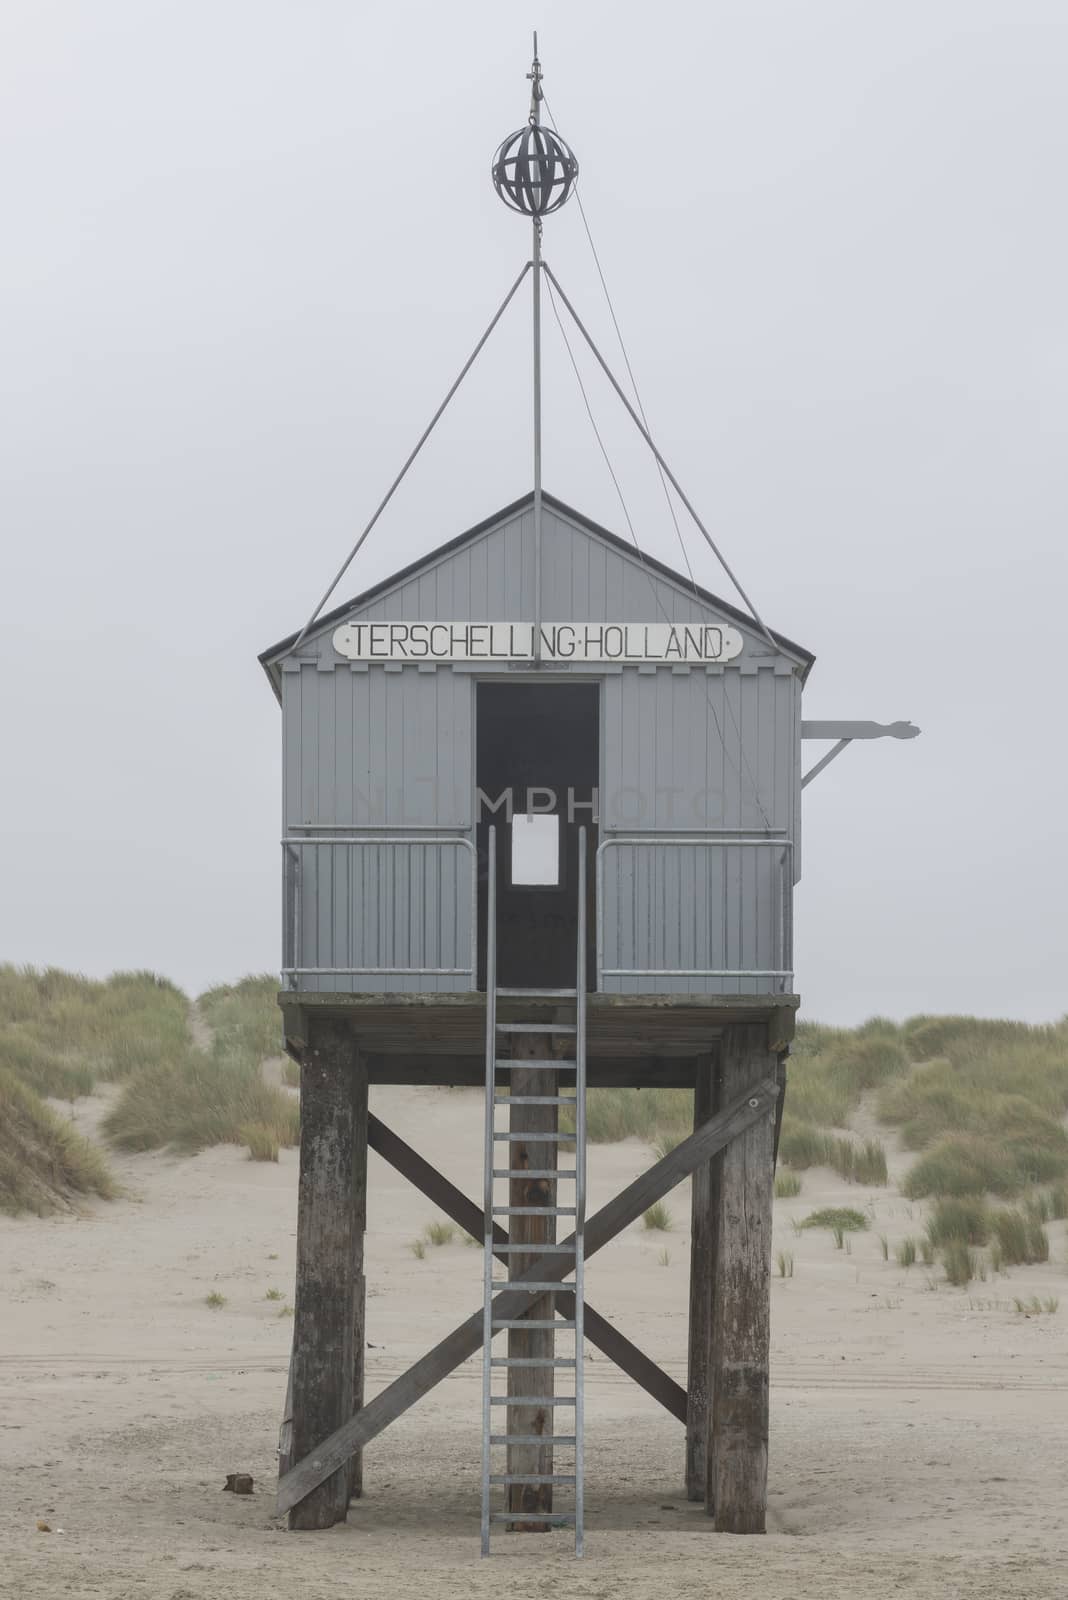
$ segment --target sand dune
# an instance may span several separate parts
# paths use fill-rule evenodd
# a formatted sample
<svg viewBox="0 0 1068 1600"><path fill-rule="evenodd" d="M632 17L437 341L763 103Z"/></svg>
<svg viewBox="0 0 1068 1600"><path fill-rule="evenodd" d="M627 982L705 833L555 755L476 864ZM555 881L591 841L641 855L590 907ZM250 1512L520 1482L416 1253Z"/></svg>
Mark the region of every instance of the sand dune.
<svg viewBox="0 0 1068 1600"><path fill-rule="evenodd" d="M1063 1501L1068 1439L1068 1294L1065 1223L1051 1224L1052 1262L955 1291L919 1265L906 1273L892 1260L895 1241L922 1230L923 1211L891 1190L850 1189L828 1172L807 1173L801 1197L776 1204L776 1247L794 1255L794 1278L773 1280L773 1370L770 1534L759 1539L720 1537L682 1494L683 1430L593 1350L587 1377L588 1558L577 1566L562 1536L504 1539L490 1563L478 1560L479 1361L468 1362L366 1451L366 1494L344 1526L323 1534L288 1535L273 1514L274 1456L292 1324L267 1289L292 1299L296 1153L264 1166L227 1146L190 1159L156 1155L117 1158L126 1197L76 1218L0 1220L0 1463L5 1491L0 1533L0 1592L14 1596L239 1600L285 1592L301 1597L526 1595L558 1582L573 1596L884 1597L1063 1597L1068 1560ZM416 1259L408 1248L434 1209L372 1155L368 1261L369 1392L374 1393L480 1302L481 1251L455 1243ZM668 1236L633 1228L589 1265L588 1298L684 1382L688 1188L669 1199L675 1226ZM481 1103L474 1093L373 1090L373 1107L472 1196L480 1185ZM822 1232L795 1233L791 1221L824 1204L873 1204L875 1219L845 1254ZM591 1148L591 1200L595 1207L648 1163L649 1151L634 1142ZM1012 1302L1035 1294L1062 1298L1056 1315L1020 1316ZM220 1492L226 1472L253 1472L258 1492L248 1500ZM78 1119L91 1130L104 1101L79 1102ZM226 1298L217 1311L204 1304L213 1290Z"/></svg>

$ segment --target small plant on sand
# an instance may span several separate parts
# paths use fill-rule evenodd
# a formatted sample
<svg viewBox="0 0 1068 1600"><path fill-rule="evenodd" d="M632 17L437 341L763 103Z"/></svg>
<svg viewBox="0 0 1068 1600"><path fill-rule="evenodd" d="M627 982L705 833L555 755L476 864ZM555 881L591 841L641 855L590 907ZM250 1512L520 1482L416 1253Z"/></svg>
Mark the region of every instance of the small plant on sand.
<svg viewBox="0 0 1068 1600"><path fill-rule="evenodd" d="M895 1251L895 1255L899 1265L906 1269L910 1268L915 1264L917 1257L916 1240L910 1236L900 1242Z"/></svg>
<svg viewBox="0 0 1068 1600"><path fill-rule="evenodd" d="M792 1253L781 1251L777 1253L776 1260L777 1267L780 1278L792 1278L794 1274L794 1257Z"/></svg>
<svg viewBox="0 0 1068 1600"><path fill-rule="evenodd" d="M291 1318L294 1314L294 1309L291 1304L285 1303L279 1310L277 1314L278 1318L282 1319L287 1318Z"/></svg>
<svg viewBox="0 0 1068 1600"><path fill-rule="evenodd" d="M935 1258L935 1249L934 1245L928 1236L924 1236L919 1243L920 1252L922 1261L925 1266L929 1266L933 1265Z"/></svg>
<svg viewBox="0 0 1068 1600"><path fill-rule="evenodd" d="M776 1199L795 1198L801 1193L802 1179L800 1174L787 1168L777 1171L774 1180L774 1195Z"/></svg>
<svg viewBox="0 0 1068 1600"><path fill-rule="evenodd" d="M879 1234L878 1239L881 1249L882 1259L887 1262L889 1258L889 1242L886 1234Z"/></svg>
<svg viewBox="0 0 1068 1600"><path fill-rule="evenodd" d="M281 1290L272 1287L267 1290L264 1298L269 1301L280 1301L284 1298Z"/></svg>
<svg viewBox="0 0 1068 1600"><path fill-rule="evenodd" d="M425 1239L431 1246L438 1247L448 1245L453 1239L456 1231L453 1225L447 1222L432 1222L425 1228Z"/></svg>
<svg viewBox="0 0 1068 1600"><path fill-rule="evenodd" d="M410 1242L409 1248L414 1257L418 1260L424 1260L427 1252L426 1241L422 1238L418 1238Z"/></svg>
<svg viewBox="0 0 1068 1600"><path fill-rule="evenodd" d="M657 1260L659 1265L666 1268L670 1263L671 1259L670 1251L665 1247L658 1252Z"/></svg>
<svg viewBox="0 0 1068 1600"><path fill-rule="evenodd" d="M241 1129L241 1137L248 1147L249 1159L264 1162L278 1162L280 1145L277 1130L266 1124L258 1123L248 1125Z"/></svg>
<svg viewBox="0 0 1068 1600"><path fill-rule="evenodd" d="M1055 1314L1059 1306L1059 1300L1055 1297L1048 1297L1042 1300L1037 1296L1033 1296L1029 1299L1014 1298L1014 1304L1016 1312L1024 1315Z"/></svg>
<svg viewBox="0 0 1068 1600"><path fill-rule="evenodd" d="M205 1303L209 1308L218 1309L226 1304L226 1297L217 1291L212 1291L205 1297Z"/></svg>
<svg viewBox="0 0 1068 1600"><path fill-rule="evenodd" d="M843 1207L822 1208L812 1213L800 1223L800 1228L824 1228L843 1233L853 1231L863 1231L869 1228L869 1220L863 1213L853 1208Z"/></svg>
<svg viewBox="0 0 1068 1600"><path fill-rule="evenodd" d="M947 1280L956 1287L964 1287L980 1274L980 1262L975 1252L962 1240L954 1240L945 1247L943 1254L943 1263ZM985 1278L985 1269L981 1275Z"/></svg>
<svg viewBox="0 0 1068 1600"><path fill-rule="evenodd" d="M667 1207L662 1201L658 1201L643 1213L643 1226L648 1231L670 1231L672 1226L672 1220L670 1212Z"/></svg>

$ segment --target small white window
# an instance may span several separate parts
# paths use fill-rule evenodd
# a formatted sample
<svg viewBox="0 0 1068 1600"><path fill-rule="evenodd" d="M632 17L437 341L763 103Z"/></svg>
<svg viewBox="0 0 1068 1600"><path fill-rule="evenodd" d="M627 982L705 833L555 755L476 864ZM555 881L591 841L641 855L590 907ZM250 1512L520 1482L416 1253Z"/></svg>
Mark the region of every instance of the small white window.
<svg viewBox="0 0 1068 1600"><path fill-rule="evenodd" d="M511 833L511 882L513 886L558 886L560 881L560 820L557 814L535 813L516 813L513 817Z"/></svg>

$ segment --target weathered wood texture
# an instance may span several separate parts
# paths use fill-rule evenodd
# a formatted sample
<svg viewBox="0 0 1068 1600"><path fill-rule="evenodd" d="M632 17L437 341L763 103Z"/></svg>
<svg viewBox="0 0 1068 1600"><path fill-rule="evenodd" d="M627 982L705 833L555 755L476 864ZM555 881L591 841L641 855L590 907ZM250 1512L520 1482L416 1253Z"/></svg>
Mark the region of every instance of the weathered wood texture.
<svg viewBox="0 0 1068 1600"><path fill-rule="evenodd" d="M766 1029L740 1026L729 1030L722 1047L722 1095L731 1103L770 1081L774 1088L770 1113L753 1122L720 1156L717 1236L713 1287L711 1432L706 1507L720 1532L764 1533L766 1521L769 1409L770 1285L775 1113L780 1097L777 1056L768 1053Z"/></svg>
<svg viewBox="0 0 1068 1600"><path fill-rule="evenodd" d="M362 1406L364 1398L366 1345L366 1280L364 1268L364 1241L367 1223L368 1099L368 1071L365 1057L357 1057L353 1064L353 1277L353 1390L352 1411L354 1416ZM349 1498L360 1498L363 1491L363 1451L358 1448L350 1459Z"/></svg>
<svg viewBox="0 0 1068 1600"><path fill-rule="evenodd" d="M317 1019L301 1068L301 1133L297 1239L297 1267L293 1351L292 1449L295 1460L315 1459L316 1448L353 1417L353 1324L355 1261L355 1209L353 1202L356 1098L352 1038L330 1018ZM347 1516L350 1475L347 1456L290 1509L289 1526L293 1529L327 1528Z"/></svg>
<svg viewBox="0 0 1068 1600"><path fill-rule="evenodd" d="M483 1344L483 1314L480 1308L369 1402L358 1413L315 1448L312 1456L302 1457L278 1485L278 1511L283 1514L347 1462L353 1450L379 1434ZM585 1238L587 1260L653 1204L690 1175L692 1171L759 1120L771 1120L778 1095L778 1084L770 1076L732 1103L626 1187L588 1221ZM540 1258L525 1276L537 1281L562 1281L573 1268L573 1255L557 1253ZM494 1306L497 1319L519 1318L529 1309L532 1295L518 1284L495 1296Z"/></svg>
<svg viewBox="0 0 1068 1600"><path fill-rule="evenodd" d="M794 1035L797 995L728 996L692 995L617 995L596 993L588 996L587 1027L588 1083L612 1081L598 1076L601 1061L613 1072L631 1060L633 1075L618 1080L655 1083L658 1060L684 1057L692 1075L692 1060L733 1023L763 1022L768 1030L769 1048L782 1050ZM474 1067L476 1075L468 1081L480 1083L484 1072L485 995L476 992L421 994L294 994L285 990L279 997L287 1039L298 1056L315 1016L327 1013L344 1018L353 1031L355 1045L373 1059L372 1083L386 1064L378 1058L410 1059L420 1074L409 1080L394 1076L391 1081L452 1081L434 1077L434 1058L466 1059L465 1072ZM559 1003L554 1000L501 998L498 1007L499 1021L554 1020Z"/></svg>
<svg viewBox="0 0 1068 1600"><path fill-rule="evenodd" d="M371 1113L369 1120L368 1144L463 1229L481 1242L484 1235L483 1211L395 1133ZM687 1412L686 1390L590 1305L588 1299L585 1304L585 1337L679 1421L685 1423ZM574 1321L575 1299L568 1289L555 1293L556 1310L562 1318ZM508 1245L509 1233L495 1222L492 1230L495 1246ZM502 1251L498 1258L507 1266L511 1257Z"/></svg>
<svg viewBox="0 0 1068 1600"><path fill-rule="evenodd" d="M509 1145L514 1168L556 1169L557 1143L537 1140L537 1133L556 1133L558 1126L558 1106L512 1104L509 1111L511 1132L530 1136ZM555 1218L545 1216L510 1216L509 1236L512 1244L531 1244L532 1250L509 1255L509 1278L520 1278L538 1258L540 1245L556 1242ZM556 1341L552 1328L508 1331L508 1356L512 1359L552 1361ZM545 1445L507 1445L507 1473L519 1475L550 1475L553 1470L553 1446ZM552 1398L554 1393L554 1368L548 1365L539 1367L508 1368L507 1393ZM553 1432L552 1404L507 1408L507 1432L542 1436ZM510 1073L512 1097L557 1095L557 1072L514 1065ZM552 1484L510 1484L507 1489L507 1509L512 1512L552 1513ZM509 1206L555 1206L556 1181L542 1178L525 1178L509 1182ZM512 1055L518 1060L545 1060L550 1054L551 1035L517 1035ZM528 1314L531 1320L553 1320L555 1296L547 1295L534 1300ZM551 1523L536 1520L511 1526L514 1532L551 1532Z"/></svg>
<svg viewBox="0 0 1068 1600"><path fill-rule="evenodd" d="M704 1501L706 1492L708 1433L709 1429L712 1296L717 1214L716 1195L718 1171L711 1160L696 1168L691 1178L692 1204L690 1273L686 1457L685 1467L687 1496L690 1501ZM699 1129L719 1108L719 1065L716 1056L704 1055L696 1063L694 1099L694 1128Z"/></svg>

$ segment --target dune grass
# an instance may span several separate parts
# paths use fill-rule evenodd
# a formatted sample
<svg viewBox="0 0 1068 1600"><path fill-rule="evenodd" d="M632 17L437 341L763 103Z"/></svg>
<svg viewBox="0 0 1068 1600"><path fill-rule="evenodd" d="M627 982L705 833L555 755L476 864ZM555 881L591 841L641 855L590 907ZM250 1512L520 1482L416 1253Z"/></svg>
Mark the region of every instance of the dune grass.
<svg viewBox="0 0 1068 1600"><path fill-rule="evenodd" d="M942 1259L947 1281L956 1287L966 1287L976 1276L985 1281L986 1274L981 1257L962 1240L958 1239L953 1241L944 1249Z"/></svg>
<svg viewBox="0 0 1068 1600"><path fill-rule="evenodd" d="M28 1212L43 1216L86 1195L110 1199L117 1192L103 1155L8 1068L0 1066L0 1210L16 1215Z"/></svg>
<svg viewBox="0 0 1068 1600"><path fill-rule="evenodd" d="M673 1225L670 1211L663 1201L656 1202L643 1213L643 1226L648 1231L670 1231Z"/></svg>
<svg viewBox="0 0 1068 1600"><path fill-rule="evenodd" d="M1005 1209L994 1214L992 1229L997 1243L1000 1261L1007 1265L1037 1264L1049 1259L1049 1239L1044 1224L1039 1218L1017 1209Z"/></svg>
<svg viewBox="0 0 1068 1600"><path fill-rule="evenodd" d="M587 1094L587 1136L591 1143L614 1143L629 1138L639 1138L665 1155L693 1131L693 1092L683 1089L659 1088L593 1088ZM560 1107L560 1131L574 1134L574 1113L570 1107Z"/></svg>
<svg viewBox="0 0 1068 1600"><path fill-rule="evenodd" d="M144 1062L128 1076L119 1099L104 1121L105 1134L121 1148L138 1151L165 1148L189 1154L220 1143L246 1144L251 1160L276 1162L281 1149L299 1143L299 1107L284 1091L263 1081L262 1059L282 1050L276 979L254 975L232 985L217 986L198 998L198 1009L213 1033L209 1052L197 1048L186 1030L183 1047L164 1060Z"/></svg>
<svg viewBox="0 0 1068 1600"><path fill-rule="evenodd" d="M278 980L273 974L249 975L235 984L214 986L198 997L197 1006L219 1044L230 1054L241 1054L253 1057L258 1063L269 1057L283 1055L282 1015L277 1002Z"/></svg>
<svg viewBox="0 0 1068 1600"><path fill-rule="evenodd" d="M435 1247L445 1246L452 1242L456 1234L456 1228L452 1223L435 1221L427 1225L424 1232L425 1241Z"/></svg>
<svg viewBox="0 0 1068 1600"><path fill-rule="evenodd" d="M879 1140L871 1138L858 1142L847 1136L830 1133L811 1124L799 1120L791 1110L784 1114L779 1149L780 1159L789 1167L799 1171L819 1166L829 1166L849 1182L873 1185L886 1185L888 1178L885 1149ZM786 1105L792 1105L792 1097L788 1087Z"/></svg>
<svg viewBox="0 0 1068 1600"><path fill-rule="evenodd" d="M1068 1176L1068 1134L1062 1120L1068 1108L1068 1021L1046 1027L962 1017L919 1017L904 1025L905 1046L917 1063L904 1078L886 1084L879 1097L879 1117L899 1126L904 1143L922 1154L906 1178L905 1192L911 1196L991 1193L1011 1198L1037 1183L1062 1184Z"/></svg>
<svg viewBox="0 0 1068 1600"><path fill-rule="evenodd" d="M91 1093L97 1081L123 1078L138 1066L176 1059L189 1045L187 997L169 981L149 972L121 972L101 982L51 968L41 970L0 964L0 1063L40 1095L71 1098Z"/></svg>
<svg viewBox="0 0 1068 1600"><path fill-rule="evenodd" d="M991 1215L985 1202L979 1197L957 1197L947 1196L937 1200L927 1224L927 1235L936 1249L955 1243L981 1245L987 1242L991 1229Z"/></svg>
<svg viewBox="0 0 1068 1600"><path fill-rule="evenodd" d="M802 1179L800 1173L785 1168L776 1172L774 1180L774 1198L779 1199L794 1198L800 1194L802 1186Z"/></svg>
<svg viewBox="0 0 1068 1600"><path fill-rule="evenodd" d="M828 1207L813 1212L799 1223L799 1227L804 1229L821 1228L842 1232L861 1231L868 1230L870 1220L862 1213L854 1208L846 1207Z"/></svg>
<svg viewBox="0 0 1068 1600"><path fill-rule="evenodd" d="M263 1080L259 1062L242 1052L230 1054L218 1040L212 1053L191 1050L179 1060L141 1069L131 1077L103 1123L106 1134L118 1147L135 1152L168 1147L187 1155L220 1143L244 1144L252 1133L259 1149L269 1148L271 1141L285 1148L299 1143L299 1108L291 1097ZM277 1157L260 1155L256 1159L273 1159Z"/></svg>

